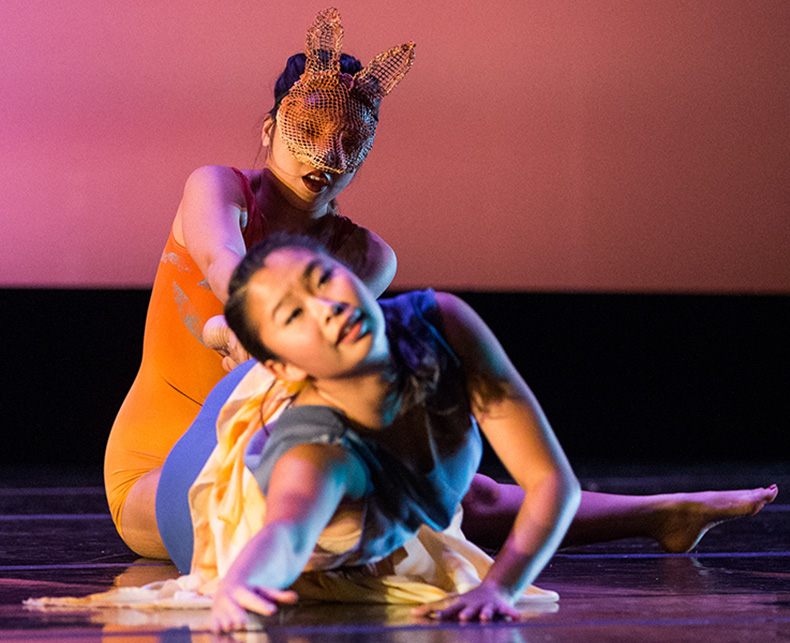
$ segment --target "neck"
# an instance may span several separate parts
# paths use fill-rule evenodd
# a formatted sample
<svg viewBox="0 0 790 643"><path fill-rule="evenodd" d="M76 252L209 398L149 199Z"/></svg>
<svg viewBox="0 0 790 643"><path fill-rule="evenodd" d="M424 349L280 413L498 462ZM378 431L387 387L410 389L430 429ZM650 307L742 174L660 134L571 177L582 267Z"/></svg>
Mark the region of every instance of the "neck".
<svg viewBox="0 0 790 643"><path fill-rule="evenodd" d="M261 210L264 214L270 229L295 233L305 233L308 227L327 213L329 207L325 204L313 207L306 204L301 208L293 203L299 199L268 167L264 167L261 174L261 184L257 192L258 202Z"/></svg>
<svg viewBox="0 0 790 643"><path fill-rule="evenodd" d="M400 395L393 385L395 377L389 365L379 372L328 381L315 379L298 397L298 404L313 404L330 406L341 411L351 420L371 429L381 429L392 423L400 407Z"/></svg>

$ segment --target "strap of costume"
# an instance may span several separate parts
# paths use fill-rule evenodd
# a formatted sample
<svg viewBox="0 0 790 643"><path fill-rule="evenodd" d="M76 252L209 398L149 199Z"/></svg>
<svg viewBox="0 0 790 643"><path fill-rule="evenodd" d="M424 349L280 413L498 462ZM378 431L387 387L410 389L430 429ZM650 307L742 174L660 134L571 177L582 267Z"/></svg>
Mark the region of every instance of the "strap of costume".
<svg viewBox="0 0 790 643"><path fill-rule="evenodd" d="M247 224L242 232L246 247L249 248L253 245L267 236L268 232L264 215L259 208L249 180L239 169L232 167L231 168L239 178L246 204L248 213Z"/></svg>

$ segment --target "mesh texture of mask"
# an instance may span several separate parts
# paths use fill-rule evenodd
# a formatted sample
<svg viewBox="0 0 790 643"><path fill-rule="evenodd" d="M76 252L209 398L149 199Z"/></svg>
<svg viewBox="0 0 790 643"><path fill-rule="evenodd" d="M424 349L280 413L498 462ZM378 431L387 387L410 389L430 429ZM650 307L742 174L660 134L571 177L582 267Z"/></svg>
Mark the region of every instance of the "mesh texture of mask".
<svg viewBox="0 0 790 643"><path fill-rule="evenodd" d="M347 173L355 171L365 159L373 144L378 120L378 106L381 98L395 87L412 65L414 44L410 43L382 52L367 66L353 76L340 72L340 56L343 38L343 30L337 10L332 8L320 11L307 33L305 50L306 60L305 71L283 99L277 114L277 128L286 147L296 159L320 170L336 173Z"/></svg>

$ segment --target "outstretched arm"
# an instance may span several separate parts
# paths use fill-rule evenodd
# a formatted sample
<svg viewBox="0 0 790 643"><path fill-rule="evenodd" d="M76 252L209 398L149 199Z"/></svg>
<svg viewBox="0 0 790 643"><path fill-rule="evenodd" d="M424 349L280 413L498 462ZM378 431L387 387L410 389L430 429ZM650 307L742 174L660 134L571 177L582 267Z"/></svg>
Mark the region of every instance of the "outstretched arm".
<svg viewBox="0 0 790 643"><path fill-rule="evenodd" d="M279 602L294 602L297 595L286 590L304 570L321 532L328 523L344 496L358 498L364 493L366 477L361 465L339 445L303 444L291 449L278 460L273 470L266 499L266 515L263 527L243 548L220 583L214 598L212 613L212 629L217 632L244 628L247 623L246 610L267 614L274 613Z"/></svg>
<svg viewBox="0 0 790 643"><path fill-rule="evenodd" d="M525 491L526 495L510 534L480 586L463 595L417 609L419 614L429 614L441 618L475 619L486 620L499 616L516 617L512 604L536 577L556 550L578 507L580 488L568 462L534 395L513 366L493 333L470 307L452 295L438 293L437 298L442 314L447 340L460 357L467 380L472 408L479 425L502 462L514 479Z"/></svg>

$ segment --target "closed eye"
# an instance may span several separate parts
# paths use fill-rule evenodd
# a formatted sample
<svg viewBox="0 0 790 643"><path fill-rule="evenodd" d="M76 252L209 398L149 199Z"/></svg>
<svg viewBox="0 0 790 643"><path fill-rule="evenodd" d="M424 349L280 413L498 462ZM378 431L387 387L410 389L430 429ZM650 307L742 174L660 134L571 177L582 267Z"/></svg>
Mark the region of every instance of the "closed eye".
<svg viewBox="0 0 790 643"><path fill-rule="evenodd" d="M343 149L347 151L352 151L362 144L365 139L366 138L355 132L351 133L344 133L342 140Z"/></svg>
<svg viewBox="0 0 790 643"><path fill-rule="evenodd" d="M325 269L320 275L318 282L319 287L324 285L330 281L332 277L332 269Z"/></svg>
<svg viewBox="0 0 790 643"><path fill-rule="evenodd" d="M302 308L295 308L289 315L286 319L284 323L286 326L299 317L302 313Z"/></svg>

